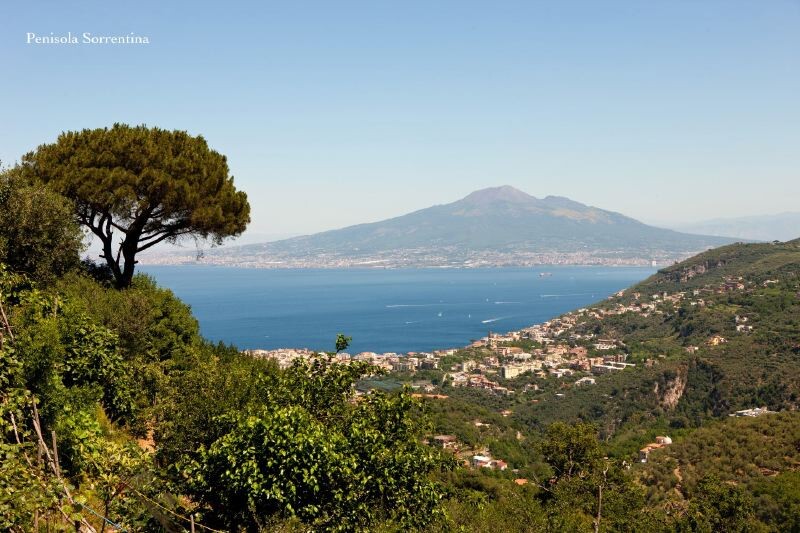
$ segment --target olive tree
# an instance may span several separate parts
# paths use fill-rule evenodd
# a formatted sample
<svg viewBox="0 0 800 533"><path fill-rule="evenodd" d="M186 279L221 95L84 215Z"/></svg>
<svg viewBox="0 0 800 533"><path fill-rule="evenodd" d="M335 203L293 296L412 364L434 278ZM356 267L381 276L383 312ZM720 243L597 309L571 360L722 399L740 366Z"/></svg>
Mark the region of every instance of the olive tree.
<svg viewBox="0 0 800 533"><path fill-rule="evenodd" d="M22 170L34 179L42 182L73 201L78 221L100 239L103 249L101 256L112 270L118 289L128 287L133 277L137 254L163 241L174 242L189 236L211 240L218 245L224 238L241 235L249 222L249 206L245 192L236 191L225 156L210 149L203 136L193 136L184 131L171 131L143 126L116 124L110 128L87 129L62 133L55 143L42 145L22 158Z"/></svg>
<svg viewBox="0 0 800 533"><path fill-rule="evenodd" d="M65 198L41 185L27 183L19 176L19 168L0 170L0 263L6 263L12 271L27 274L37 281L49 281L78 265L83 245L83 233L74 220L72 203Z"/></svg>

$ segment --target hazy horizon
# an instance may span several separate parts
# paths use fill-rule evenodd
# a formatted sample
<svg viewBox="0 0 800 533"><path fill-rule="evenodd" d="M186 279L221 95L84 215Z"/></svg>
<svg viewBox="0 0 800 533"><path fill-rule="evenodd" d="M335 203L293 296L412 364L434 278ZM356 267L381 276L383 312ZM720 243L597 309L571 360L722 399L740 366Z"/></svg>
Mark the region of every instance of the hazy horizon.
<svg viewBox="0 0 800 533"><path fill-rule="evenodd" d="M787 217L800 220L800 212L791 212L787 211L771 215L754 215L743 217L726 217L711 219L691 220L670 224L651 223L644 220L639 221L653 226L693 234L739 238L754 240L789 240L800 237L800 226L796 234L781 225ZM225 240L221 246L239 246L271 242L340 229L354 225L368 224L382 221L386 219L357 221L347 226L334 226L323 228L318 231L277 233L260 232L249 229L238 237ZM190 239L175 245L165 243L158 247L143 253L147 256L155 256L177 250L191 251L196 249L207 250L211 248L211 243L199 241L199 247ZM766 218L775 218L771 223L759 228L750 235L743 231L742 224L750 222L756 224ZM99 241L90 234L87 234L88 249L87 253L92 256L99 254L101 250ZM723 230L729 222L731 231L727 232ZM424 209L434 206L429 205L419 208ZM405 213L400 213L400 217L416 210ZM602 208L604 207L588 204L592 207ZM499 185L491 188L503 187L508 185ZM463 198L454 198L451 203Z"/></svg>

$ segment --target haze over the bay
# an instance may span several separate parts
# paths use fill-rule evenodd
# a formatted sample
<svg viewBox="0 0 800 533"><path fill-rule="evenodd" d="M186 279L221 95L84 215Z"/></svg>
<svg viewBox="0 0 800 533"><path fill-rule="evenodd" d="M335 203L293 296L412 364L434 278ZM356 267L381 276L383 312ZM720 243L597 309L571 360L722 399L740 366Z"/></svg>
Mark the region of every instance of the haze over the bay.
<svg viewBox="0 0 800 533"><path fill-rule="evenodd" d="M800 4L791 1L619 2L361 2L344 10L339 2L306 4L194 2L190 10L180 3L149 0L111 6L101 0L80 3L9 3L0 19L0 45L7 75L1 85L0 159L9 165L42 142L53 141L61 131L128 123L183 129L206 136L213 148L227 155L238 187L248 192L254 215L248 233L281 236L312 233L392 217L456 199L486 187L508 184L540 198L556 195L619 212L646 223L675 228L694 221L795 211L800 192L797 148L800 144ZM148 35L150 44L134 46L26 45L25 33L85 33Z"/></svg>

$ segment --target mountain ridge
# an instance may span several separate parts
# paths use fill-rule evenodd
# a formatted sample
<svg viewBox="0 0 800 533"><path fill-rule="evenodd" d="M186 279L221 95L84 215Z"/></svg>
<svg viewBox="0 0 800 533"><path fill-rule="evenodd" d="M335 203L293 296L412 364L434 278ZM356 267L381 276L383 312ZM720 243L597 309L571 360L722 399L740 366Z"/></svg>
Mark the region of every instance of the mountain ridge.
<svg viewBox="0 0 800 533"><path fill-rule="evenodd" d="M739 239L767 241L786 241L800 237L800 212L782 212L782 213L763 215L751 215L739 217L733 217L717 218L673 227L679 231L696 232L711 235L722 235Z"/></svg>
<svg viewBox="0 0 800 533"><path fill-rule="evenodd" d="M596 261L670 262L709 248L733 242L730 238L685 234L671 230L650 226L622 214L587 205L562 196L547 196L541 199L507 185L475 191L454 202L436 205L377 222L364 223L283 240L208 251L205 260L235 262L254 265L279 264L294 266L352 266L361 262L374 262L394 266L515 265L553 263L592 264Z"/></svg>

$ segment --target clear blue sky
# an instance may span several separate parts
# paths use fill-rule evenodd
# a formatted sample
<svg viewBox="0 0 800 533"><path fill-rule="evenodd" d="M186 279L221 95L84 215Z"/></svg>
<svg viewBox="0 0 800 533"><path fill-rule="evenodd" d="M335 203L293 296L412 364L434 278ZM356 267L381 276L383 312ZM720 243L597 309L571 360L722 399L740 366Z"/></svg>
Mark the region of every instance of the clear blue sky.
<svg viewBox="0 0 800 533"><path fill-rule="evenodd" d="M0 53L4 74L0 83L0 159L8 163L64 130L111 125L115 121L188 130L205 136L213 148L227 154L238 185L249 193L254 212L252 232L262 234L304 233L380 219L456 199L482 187L511 184L536 196L561 195L651 222L667 223L800 209L800 4L797 0L643 1L365 1L202 2L198 1L44 1L4 2L0 14ZM26 33L62 33L106 35L134 33L150 37L149 46L26 45Z"/></svg>

